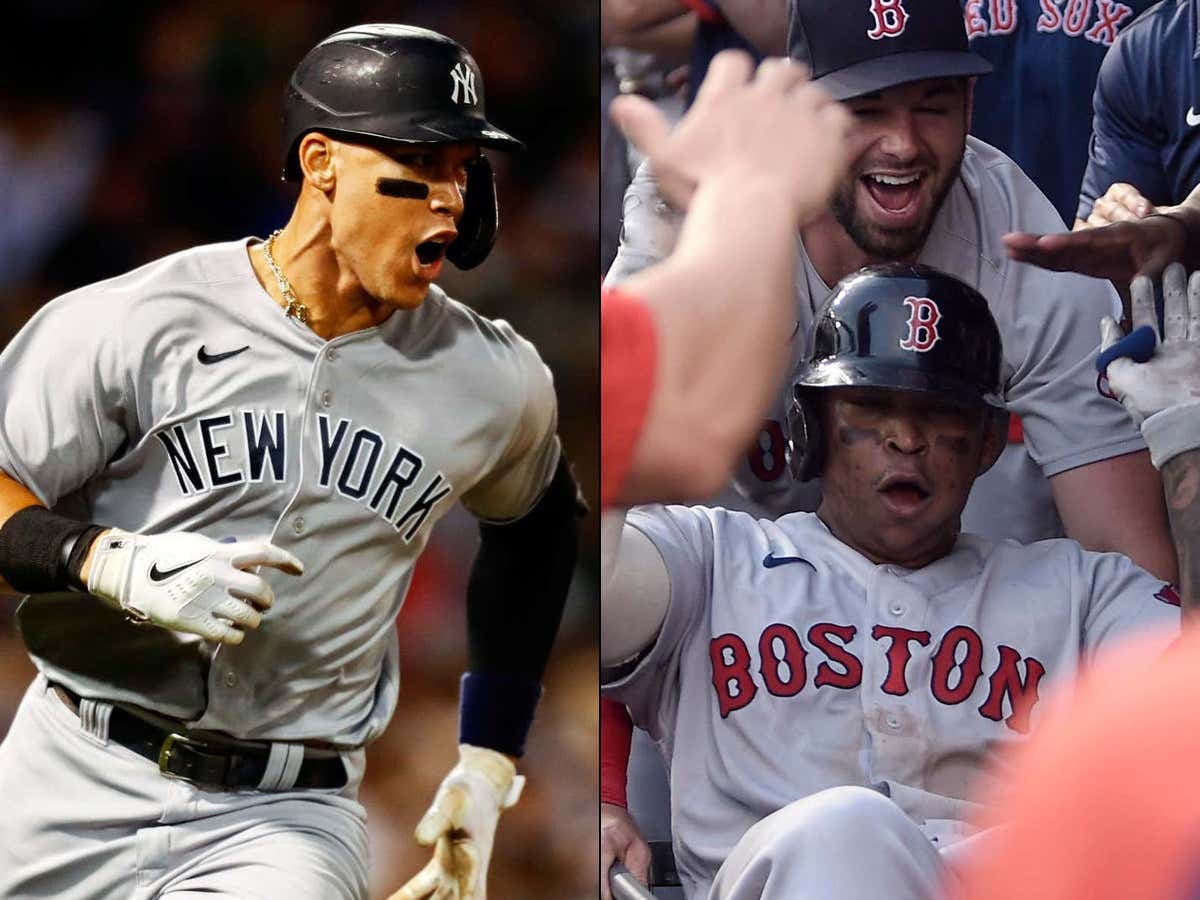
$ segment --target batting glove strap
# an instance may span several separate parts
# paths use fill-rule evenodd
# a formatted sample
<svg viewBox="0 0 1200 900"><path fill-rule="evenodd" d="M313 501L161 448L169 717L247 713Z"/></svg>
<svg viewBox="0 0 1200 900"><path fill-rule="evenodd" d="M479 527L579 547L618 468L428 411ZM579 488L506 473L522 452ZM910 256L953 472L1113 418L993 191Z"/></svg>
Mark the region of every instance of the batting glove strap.
<svg viewBox="0 0 1200 900"><path fill-rule="evenodd" d="M1161 469L1169 460L1183 452L1200 447L1200 401L1193 401L1170 407L1152 415L1142 423L1141 430L1151 455L1151 459L1156 468Z"/></svg>
<svg viewBox="0 0 1200 900"><path fill-rule="evenodd" d="M130 578L138 535L116 529L112 529L97 541L89 573L87 587L89 592L115 607L126 611L136 618L145 619L145 615L129 608Z"/></svg>
<svg viewBox="0 0 1200 900"><path fill-rule="evenodd" d="M525 777L517 774L515 764L506 756L491 749L463 744L459 746L460 761L451 774L457 771L467 776L478 776L488 783L494 792L497 804L501 810L509 809L519 801L525 782Z"/></svg>

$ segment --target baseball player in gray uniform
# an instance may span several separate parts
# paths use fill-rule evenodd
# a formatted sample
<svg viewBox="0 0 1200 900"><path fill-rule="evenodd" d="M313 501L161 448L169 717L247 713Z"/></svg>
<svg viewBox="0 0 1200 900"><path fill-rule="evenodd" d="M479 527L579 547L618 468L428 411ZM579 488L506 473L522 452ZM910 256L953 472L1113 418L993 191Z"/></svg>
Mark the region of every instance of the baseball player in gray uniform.
<svg viewBox="0 0 1200 900"><path fill-rule="evenodd" d="M60 897L363 898L367 890L367 836L358 794L366 744L385 730L399 689L395 619L432 526L458 499L481 520L481 545L467 590L470 670L462 679L459 757L416 830L434 857L397 896L482 898L498 814L517 801L524 778L516 773L573 568L579 495L559 446L552 378L533 347L505 323L481 317L433 285L446 259L468 269L488 255L497 227L495 188L482 148L513 149L519 143L485 119L482 73L463 47L432 30L367 24L331 35L299 62L285 98L286 177L301 183L288 225L269 237L194 248L51 301L0 354L0 575L26 598L18 621L39 671L0 750L0 896Z"/></svg>
<svg viewBox="0 0 1200 900"><path fill-rule="evenodd" d="M617 670L607 688L661 744L670 766L675 857L688 897L727 900L806 897L907 898L935 895L949 861L978 841L969 822L990 755L1038 726L1049 690L1114 639L1145 629L1163 646L1179 631L1179 597L1173 588L1120 554L1088 552L1069 539L1023 544L960 533L960 517L974 480L1001 452L1007 419L1001 397L1001 337L984 299L967 284L926 266L871 267L841 283L817 314L807 353L795 376L787 427L790 469L798 480L824 476L820 510L767 521L742 512L700 507L643 507L605 521L602 660ZM1168 299L1168 338L1147 365L1120 360L1108 368L1109 383L1134 415L1166 476L1174 460L1200 444L1200 408L1193 399L1200 318L1179 290ZM1185 520L1175 533L1182 558L1194 551L1200 534ZM1146 290L1134 320L1153 321L1153 291ZM1106 346L1121 336L1115 320L1105 320Z"/></svg>

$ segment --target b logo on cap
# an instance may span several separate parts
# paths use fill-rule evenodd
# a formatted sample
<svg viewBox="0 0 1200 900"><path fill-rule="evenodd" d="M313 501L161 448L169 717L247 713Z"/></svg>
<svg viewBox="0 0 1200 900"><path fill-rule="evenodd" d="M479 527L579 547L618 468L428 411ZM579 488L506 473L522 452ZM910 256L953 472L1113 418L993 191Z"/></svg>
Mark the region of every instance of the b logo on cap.
<svg viewBox="0 0 1200 900"><path fill-rule="evenodd" d="M936 304L932 299L909 296L902 301L910 308L911 313L907 323L909 327L908 335L898 343L902 349L918 352L925 352L931 349L941 337L936 326L942 315Z"/></svg>
<svg viewBox="0 0 1200 900"><path fill-rule="evenodd" d="M874 27L867 31L867 36L873 40L896 37L903 33L909 17L903 6L903 0L870 0L870 11L874 21Z"/></svg>

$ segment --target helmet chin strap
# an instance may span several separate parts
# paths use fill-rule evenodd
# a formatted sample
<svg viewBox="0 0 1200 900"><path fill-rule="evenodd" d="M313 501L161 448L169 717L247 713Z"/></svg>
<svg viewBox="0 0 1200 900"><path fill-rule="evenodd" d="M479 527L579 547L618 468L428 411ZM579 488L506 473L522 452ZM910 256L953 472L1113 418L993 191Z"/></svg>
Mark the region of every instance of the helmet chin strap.
<svg viewBox="0 0 1200 900"><path fill-rule="evenodd" d="M976 477L983 475L997 462L1008 442L1008 433L1011 414L1005 410L1000 410L989 407L988 416L989 420L985 425L985 449L989 440L994 445L989 453L982 458L979 470Z"/></svg>
<svg viewBox="0 0 1200 900"><path fill-rule="evenodd" d="M429 186L423 183L401 178L380 177L376 183L376 189L378 193L385 196L409 199L423 200L429 196Z"/></svg>

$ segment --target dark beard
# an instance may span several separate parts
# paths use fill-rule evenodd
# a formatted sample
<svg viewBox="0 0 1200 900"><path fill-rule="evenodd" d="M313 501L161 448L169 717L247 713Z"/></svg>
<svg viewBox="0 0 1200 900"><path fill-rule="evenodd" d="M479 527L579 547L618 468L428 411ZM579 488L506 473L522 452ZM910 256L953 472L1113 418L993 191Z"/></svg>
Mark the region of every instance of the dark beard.
<svg viewBox="0 0 1200 900"><path fill-rule="evenodd" d="M842 186L835 194L831 202L831 210L836 220L860 249L869 256L883 260L903 260L916 257L922 249L932 228L933 223L960 171L962 159L961 155L950 169L951 175L937 189L933 197L932 208L927 220L911 228L883 228L869 222L858 214L854 199L859 179L855 178Z"/></svg>

